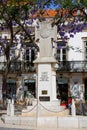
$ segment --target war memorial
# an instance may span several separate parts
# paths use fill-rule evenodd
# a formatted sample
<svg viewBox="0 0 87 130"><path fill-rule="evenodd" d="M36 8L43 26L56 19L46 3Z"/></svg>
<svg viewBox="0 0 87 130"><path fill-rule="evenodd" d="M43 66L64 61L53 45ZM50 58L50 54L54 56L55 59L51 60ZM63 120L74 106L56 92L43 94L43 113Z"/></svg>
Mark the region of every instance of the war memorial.
<svg viewBox="0 0 87 130"><path fill-rule="evenodd" d="M2 115L2 119L5 123L9 124L20 125L27 125L31 127L38 128L38 127L55 128L63 128L61 127L68 128L87 128L87 117L85 116L77 116L75 107L74 98L72 101L71 112L70 114L70 110L65 108L64 106L60 106L60 99L57 99L56 96L56 74L57 62L55 58L54 57L56 50L56 45L55 41L53 44L52 40L56 41L57 39L57 30L56 26L51 26L51 22L47 21L42 21L44 22L40 22L39 28L36 27L35 32L35 38L38 39L38 45L40 49L40 51L37 58L34 62L34 64L36 67L37 74L36 81L37 95L37 99L33 99L32 101L32 105L29 105L25 108L27 109L23 109L20 115L16 115L14 111L15 111L14 104L14 100L10 101L8 101L7 113L6 115ZM49 47L49 52L48 50Z"/></svg>

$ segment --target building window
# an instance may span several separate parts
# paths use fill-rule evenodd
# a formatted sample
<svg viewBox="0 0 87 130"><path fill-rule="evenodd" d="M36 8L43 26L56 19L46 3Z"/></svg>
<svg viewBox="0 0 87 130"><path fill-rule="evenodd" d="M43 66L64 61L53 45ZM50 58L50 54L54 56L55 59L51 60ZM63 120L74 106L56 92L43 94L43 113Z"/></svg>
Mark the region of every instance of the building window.
<svg viewBox="0 0 87 130"><path fill-rule="evenodd" d="M35 50L30 48L27 48L25 52L25 61L27 64L28 66L29 64L33 66L34 65L33 62L35 59Z"/></svg>
<svg viewBox="0 0 87 130"><path fill-rule="evenodd" d="M66 47L66 43L62 41L59 41L57 44L57 60L60 61L66 61L67 59Z"/></svg>
<svg viewBox="0 0 87 130"><path fill-rule="evenodd" d="M84 58L87 62L87 41L84 41L85 45L85 52L84 55L85 53L85 58Z"/></svg>
<svg viewBox="0 0 87 130"><path fill-rule="evenodd" d="M10 53L10 59L11 59L15 57L15 49L13 48L11 48Z"/></svg>

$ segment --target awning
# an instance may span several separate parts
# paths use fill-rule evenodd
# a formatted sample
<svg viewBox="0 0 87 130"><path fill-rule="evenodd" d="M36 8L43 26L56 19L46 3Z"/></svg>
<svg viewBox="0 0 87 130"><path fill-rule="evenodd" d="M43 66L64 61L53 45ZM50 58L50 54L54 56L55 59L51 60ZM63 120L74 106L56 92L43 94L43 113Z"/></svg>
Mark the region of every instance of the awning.
<svg viewBox="0 0 87 130"><path fill-rule="evenodd" d="M28 79L30 80L26 80L23 82L28 83L34 83L36 81L33 79Z"/></svg>
<svg viewBox="0 0 87 130"><path fill-rule="evenodd" d="M7 79L6 83L15 83L17 82L13 79Z"/></svg>
<svg viewBox="0 0 87 130"><path fill-rule="evenodd" d="M68 80L63 78L59 78L58 80L58 84L67 84L68 82Z"/></svg>
<svg viewBox="0 0 87 130"><path fill-rule="evenodd" d="M66 46L66 43L68 42L64 41L57 41L57 46Z"/></svg>

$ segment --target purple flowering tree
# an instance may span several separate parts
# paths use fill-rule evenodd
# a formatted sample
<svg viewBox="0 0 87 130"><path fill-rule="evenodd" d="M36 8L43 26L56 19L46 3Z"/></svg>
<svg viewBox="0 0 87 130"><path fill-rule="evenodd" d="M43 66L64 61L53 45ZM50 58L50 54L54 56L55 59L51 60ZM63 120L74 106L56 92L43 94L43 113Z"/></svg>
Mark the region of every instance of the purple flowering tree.
<svg viewBox="0 0 87 130"><path fill-rule="evenodd" d="M40 22L46 19L43 16L45 9L51 9L55 8L56 12L56 14L54 18L53 19L52 26L56 25L58 29L58 33L59 35L64 41L68 39L66 38L73 37L76 33L80 32L87 27L87 22L86 24L87 18L87 0L43 0L45 1L41 0L0 0L0 56L4 55L6 63L3 69L2 76L3 74L3 91L7 90L6 89L6 82L10 67L12 63L17 61L20 56L20 52L22 48L26 41L27 41L33 45L32 47L35 46L38 39L35 41L34 37L32 37L32 32L29 28L29 27L37 18ZM11 58L11 50L14 45L16 49L18 45L18 55L13 55L15 56ZM6 33L10 35L7 37L2 37L2 33L3 34ZM37 28L39 25L37 21L37 23Z"/></svg>
<svg viewBox="0 0 87 130"><path fill-rule="evenodd" d="M3 57L4 54L5 63L2 69L2 77L3 82L2 91L3 93L6 92L6 82L12 63L16 63L18 60L20 56L21 51L23 46L26 42L27 40L30 43L32 43L32 47L34 47L34 45L37 49L38 51L38 47L36 46L35 45L35 41L33 37L30 35L32 35L32 31L29 28L33 21L33 17L32 17L36 11L37 7L35 0L4 0L0 0L0 57ZM13 55L11 50L12 50L13 47L16 51L17 49L17 54L14 54L14 56L11 55Z"/></svg>

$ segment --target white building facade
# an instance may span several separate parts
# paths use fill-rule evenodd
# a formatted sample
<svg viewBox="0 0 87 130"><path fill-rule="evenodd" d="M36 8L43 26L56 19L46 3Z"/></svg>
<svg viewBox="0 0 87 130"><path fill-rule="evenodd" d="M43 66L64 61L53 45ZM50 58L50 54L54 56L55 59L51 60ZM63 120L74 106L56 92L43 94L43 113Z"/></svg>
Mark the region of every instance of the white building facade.
<svg viewBox="0 0 87 130"><path fill-rule="evenodd" d="M59 65L60 67L57 72L57 79L58 79L57 81L61 94L64 95L64 89L65 91L65 93L68 92L68 97L74 97L75 99L82 100L87 100L87 74L86 70L87 58L87 51L86 53L87 49L86 50L87 42L87 32L85 31L78 33L74 35L74 37L69 39L67 42L67 43L66 47L61 47L60 52L59 50L60 56L60 60ZM65 86L66 89L65 90L64 87Z"/></svg>
<svg viewBox="0 0 87 130"><path fill-rule="evenodd" d="M66 44L64 44L61 40L53 44L57 44L53 48L52 52L54 56L57 61L56 76L56 87L57 91L56 92L56 96L57 98L61 98L61 101L63 101L67 102L69 97L73 97L77 99L78 100L87 100L87 31L83 31L83 32L78 33L72 38L68 39ZM29 46L26 47L28 48L22 48L22 49L19 60L20 61L16 69L15 67L15 70L13 65L13 70L9 73L7 81L7 92L9 88L10 93L11 91L12 96L16 96L16 93L20 83L21 83L22 87L27 86L27 89L33 94L36 99L37 97L37 86L38 86L36 81L37 81L36 67L35 66L33 63L37 56L38 58L39 54L39 51L37 55L37 53L36 49ZM1 97L0 98L2 98L2 74L0 74L0 93ZM5 62L5 58L3 55L1 58L0 56L1 65L0 70L3 69L2 62ZM4 35L5 36L9 37L9 34L5 32L5 34L1 34L3 38ZM46 96L47 92L45 91L42 92L43 96ZM11 52L17 54L17 50L14 52ZM48 49L46 48L49 52L49 47ZM54 49L56 46L56 52L55 49ZM14 49L12 50L14 51ZM54 54L53 52L54 50ZM43 53L44 55L44 52ZM15 65L16 67L16 64ZM44 85L43 86L44 88Z"/></svg>

